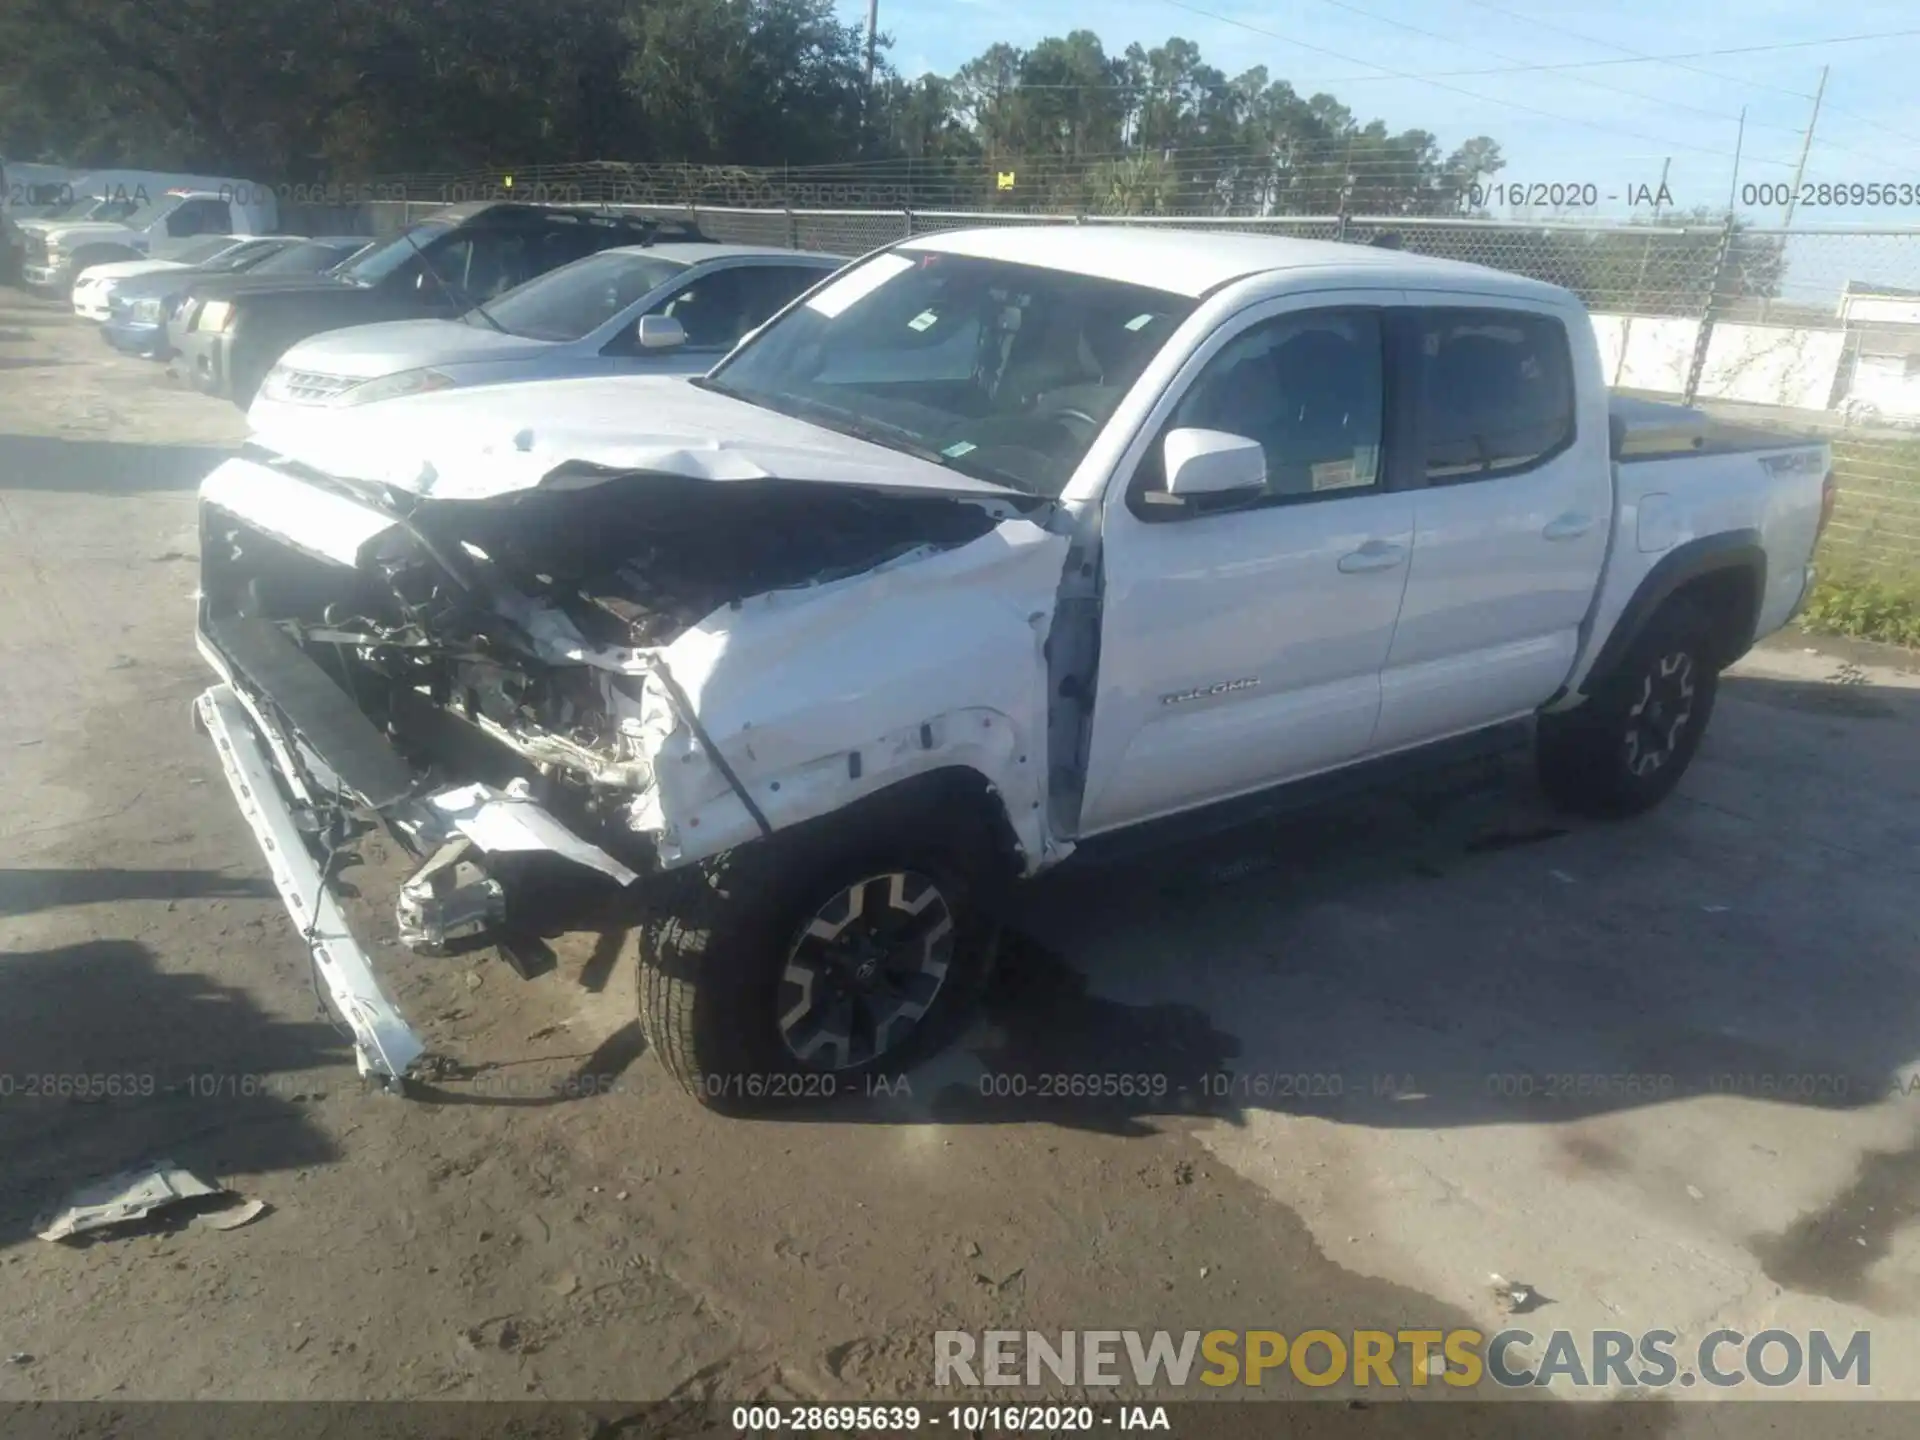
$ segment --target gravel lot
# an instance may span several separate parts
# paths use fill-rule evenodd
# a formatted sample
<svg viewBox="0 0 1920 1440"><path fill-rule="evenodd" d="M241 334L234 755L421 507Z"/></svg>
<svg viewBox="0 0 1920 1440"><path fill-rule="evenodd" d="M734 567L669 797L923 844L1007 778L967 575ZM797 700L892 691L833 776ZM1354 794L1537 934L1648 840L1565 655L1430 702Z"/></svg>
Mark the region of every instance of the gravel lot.
<svg viewBox="0 0 1920 1440"><path fill-rule="evenodd" d="M1543 812L1521 772L1450 778L1119 872L1064 873L1029 895L1006 971L968 1039L896 1093L775 1122L725 1121L683 1100L643 1049L617 935L565 937L554 972L523 982L498 959L429 960L386 949L401 1003L471 1073L406 1102L366 1093L314 999L300 948L187 707L207 679L191 643L195 483L244 433L237 412L174 386L159 366L116 356L61 309L0 290L0 766L0 1073L138 1076L150 1099L0 1098L0 1345L0 1399L928 1397L935 1329L1503 1327L1490 1271L1537 1289L1530 1329L1871 1329L1874 1396L1920 1398L1919 1289L1920 1028L1920 670L1894 651L1770 643L1730 676L1705 749L1674 803L1627 826L1572 826ZM34 1239L32 1217L84 1178L164 1156L271 1206L244 1230L167 1226L79 1248ZM1166 1097L1113 1104L983 1095L983 1076L1166 1074ZM1618 1405L1510 1406L1474 1433L1619 1434ZM391 936L383 879L398 857L370 853L352 870L369 938ZM1628 1402L1636 1433L1710 1433L1698 1405ZM577 1075L618 1076L612 1093L578 1094Z"/></svg>

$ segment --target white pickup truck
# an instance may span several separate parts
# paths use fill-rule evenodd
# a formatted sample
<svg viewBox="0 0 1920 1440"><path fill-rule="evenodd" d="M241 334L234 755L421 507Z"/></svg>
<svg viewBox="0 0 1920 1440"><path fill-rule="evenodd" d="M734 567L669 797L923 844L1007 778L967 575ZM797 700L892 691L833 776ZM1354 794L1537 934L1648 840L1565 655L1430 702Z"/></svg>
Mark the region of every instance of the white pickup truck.
<svg viewBox="0 0 1920 1440"><path fill-rule="evenodd" d="M51 218L22 224L25 249L22 277L29 286L65 294L79 274L94 266L133 260L169 258L209 235L259 235L274 231L278 207L272 190L238 181L215 181L203 186L189 185L149 192L137 186L131 198L124 189L111 190L101 205L86 209L86 218Z"/></svg>
<svg viewBox="0 0 1920 1440"><path fill-rule="evenodd" d="M611 378L471 388L370 404L281 452L228 460L203 483L201 649L222 678L196 705L332 1001L355 1032L360 1069L398 1087L425 1047L388 998L329 887L358 826L379 820L425 861L396 897L401 938L429 953L492 940L516 956L516 906L571 869L631 907L643 1027L669 1070L702 1101L730 1106L830 1093L947 1035L990 964L1005 887L1120 837L1142 842L1348 777L1532 727L1546 791L1572 810L1615 817L1646 809L1673 789L1702 740L1721 670L1796 611L1834 491L1824 445L1715 428L1688 410L1610 401L1588 316L1567 290L1486 269L1355 246L1263 238L1063 227L943 233L879 251L793 302L703 379Z"/></svg>

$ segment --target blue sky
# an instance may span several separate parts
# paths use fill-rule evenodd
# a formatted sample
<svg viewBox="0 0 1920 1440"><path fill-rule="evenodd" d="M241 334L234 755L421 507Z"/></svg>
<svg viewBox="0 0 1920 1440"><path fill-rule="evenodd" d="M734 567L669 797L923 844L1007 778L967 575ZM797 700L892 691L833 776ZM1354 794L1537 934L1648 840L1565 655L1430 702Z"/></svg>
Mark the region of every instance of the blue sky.
<svg viewBox="0 0 1920 1440"><path fill-rule="evenodd" d="M1437 85L1380 73L1374 66L1416 74L1667 55L1920 28L1920 7L1907 0L1857 0L1845 6L1778 0L1684 6L1652 0L1485 0L1296 0L1286 6L1219 0L881 0L880 31L893 37L892 60L904 74L950 73L996 40L1023 46L1079 27L1096 31L1110 53L1183 35L1229 77L1259 63L1304 94L1327 90L1363 118L1433 131L1446 149L1477 133L1496 138L1509 161L1501 181L1595 183L1603 198L1587 215L1625 217L1629 185L1658 183L1664 158L1672 158L1668 185L1679 208L1727 204L1739 112L1748 109L1739 179L1747 184L1790 180L1822 63L1832 66L1806 177L1811 182L1905 182L1920 191L1920 36L1685 60L1684 65L1645 63L1444 77ZM1794 229L1839 224L1920 225L1919 205L1797 210ZM866 0L839 0L846 18L865 25ZM1778 223L1778 206L1754 213L1760 223Z"/></svg>

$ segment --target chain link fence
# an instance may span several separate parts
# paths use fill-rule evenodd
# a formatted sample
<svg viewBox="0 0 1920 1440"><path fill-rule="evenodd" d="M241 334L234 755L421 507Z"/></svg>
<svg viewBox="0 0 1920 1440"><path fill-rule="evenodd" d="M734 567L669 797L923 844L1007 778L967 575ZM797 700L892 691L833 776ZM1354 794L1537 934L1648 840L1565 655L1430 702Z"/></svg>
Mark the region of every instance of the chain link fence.
<svg viewBox="0 0 1920 1440"><path fill-rule="evenodd" d="M1704 225L1613 224L1424 216L1306 215L1104 215L985 209L706 203L704 197L846 193L870 200L872 192L830 180L768 180L768 172L706 167L584 167L526 172L507 185L428 176L405 181L406 198L362 203L356 212L378 233L392 232L446 203L486 198L588 204L690 221L713 240L856 256L904 239L954 228L1054 224L1146 226L1393 245L1408 252L1470 262L1555 283L1574 291L1592 312L1609 383L1626 390L1697 404L1712 412L1782 430L1823 435L1834 447L1840 498L1822 564L1920 578L1920 231L1761 229L1726 220Z"/></svg>

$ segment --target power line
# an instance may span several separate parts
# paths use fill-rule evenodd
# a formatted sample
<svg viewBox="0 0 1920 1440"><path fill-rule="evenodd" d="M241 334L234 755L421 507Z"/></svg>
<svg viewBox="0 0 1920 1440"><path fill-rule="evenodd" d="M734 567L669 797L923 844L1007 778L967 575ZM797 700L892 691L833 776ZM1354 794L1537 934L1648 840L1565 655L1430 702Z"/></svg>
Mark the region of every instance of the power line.
<svg viewBox="0 0 1920 1440"><path fill-rule="evenodd" d="M1518 65L1531 63L1478 43L1463 41L1448 35L1378 14L1343 0L1319 0L1319 2L1373 21L1460 48L1478 50ZM1739 122L1737 116L1608 84L1579 75L1570 75L1570 79L1593 88L1729 122ZM1798 136L1802 127L1767 125L1762 128L1776 129Z"/></svg>
<svg viewBox="0 0 1920 1440"><path fill-rule="evenodd" d="M1677 69L1728 83L1769 91L1801 100L1812 100L1812 94L1765 82L1732 75L1684 63L1681 58L1652 56L1613 41L1591 36L1562 25L1482 0L1465 0L1470 4L1497 14L1620 52L1637 60L1665 64ZM1858 122L1914 144L1920 144L1920 138L1904 133L1860 113L1842 109L1829 101L1825 108L1830 112L1849 116Z"/></svg>
<svg viewBox="0 0 1920 1440"><path fill-rule="evenodd" d="M1386 75L1331 77L1325 83L1351 83L1388 78L1421 80L1514 74L1538 71L1560 71L1761 53L1920 36L1920 29L1903 29L1810 40L1718 48L1669 54L1580 61L1550 62L1417 73L1388 71ZM1284 42L1380 70L1388 68L1268 31L1173 0L1164 2L1197 15L1250 30Z"/></svg>
<svg viewBox="0 0 1920 1440"><path fill-rule="evenodd" d="M1396 78L1415 81L1485 103L1500 105L1558 121L1611 134L1618 134L1674 149L1685 150L1720 158L1730 158L1730 153L1670 140L1665 140L1597 122L1587 121L1446 84L1427 76L1402 71L1291 37L1175 0L1163 0L1174 8L1237 27L1300 48L1331 56L1349 63L1366 64Z"/></svg>

